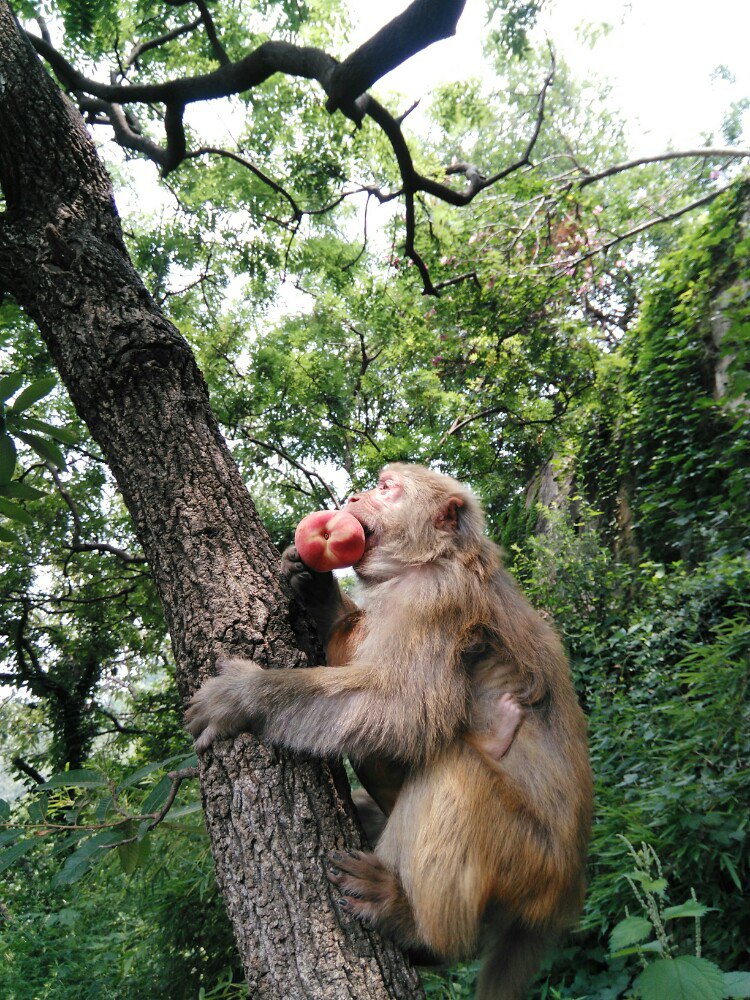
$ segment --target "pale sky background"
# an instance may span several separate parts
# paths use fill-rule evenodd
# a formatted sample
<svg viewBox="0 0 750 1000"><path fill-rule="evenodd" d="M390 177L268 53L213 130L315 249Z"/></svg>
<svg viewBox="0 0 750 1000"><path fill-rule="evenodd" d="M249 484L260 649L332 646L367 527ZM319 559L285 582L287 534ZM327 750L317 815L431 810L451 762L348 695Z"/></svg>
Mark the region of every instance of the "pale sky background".
<svg viewBox="0 0 750 1000"><path fill-rule="evenodd" d="M717 130L731 101L750 96L750 0L714 0L713 4L682 0L552 0L540 21L537 38L546 32L579 79L590 79L595 75L610 79L614 85L612 104L621 108L628 120L633 153L659 152L671 142L678 148L698 143L702 132ZM391 87L415 99L438 83L479 75L483 60L482 40L485 35L486 9L484 0L468 0L455 37L433 45L379 81L378 88ZM404 0L381 0L376 4L363 0L350 3L357 31L354 43L359 43L407 6ZM609 23L613 31L591 48L576 37L579 25ZM710 79L718 65L726 65L737 79L734 85Z"/></svg>

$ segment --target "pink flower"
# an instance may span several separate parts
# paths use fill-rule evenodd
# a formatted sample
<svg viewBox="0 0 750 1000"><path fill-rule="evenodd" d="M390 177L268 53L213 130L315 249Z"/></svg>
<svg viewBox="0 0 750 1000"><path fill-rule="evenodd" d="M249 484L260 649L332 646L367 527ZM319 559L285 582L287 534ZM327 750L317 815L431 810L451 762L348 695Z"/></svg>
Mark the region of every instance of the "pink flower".
<svg viewBox="0 0 750 1000"><path fill-rule="evenodd" d="M596 205L593 209L592 211L594 215L600 215L603 211L604 210L602 205Z"/></svg>

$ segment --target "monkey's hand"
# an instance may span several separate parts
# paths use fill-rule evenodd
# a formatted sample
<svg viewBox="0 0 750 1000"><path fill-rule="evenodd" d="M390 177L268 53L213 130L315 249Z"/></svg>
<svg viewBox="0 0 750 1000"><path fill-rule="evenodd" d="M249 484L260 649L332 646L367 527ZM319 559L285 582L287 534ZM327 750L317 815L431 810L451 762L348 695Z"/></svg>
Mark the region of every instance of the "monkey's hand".
<svg viewBox="0 0 750 1000"><path fill-rule="evenodd" d="M280 570L282 578L287 581L298 600L307 608L335 599L335 594L338 588L332 572L319 573L310 569L301 559L295 546L291 545L282 553Z"/></svg>
<svg viewBox="0 0 750 1000"><path fill-rule="evenodd" d="M260 715L256 708L257 700L255 696L263 669L251 661L232 659L217 661L218 674L204 683L192 698L185 715L186 727L194 738L196 752L202 752L217 739L232 736L251 728L254 722Z"/></svg>
<svg viewBox="0 0 750 1000"><path fill-rule="evenodd" d="M346 612L357 607L350 600L345 599L332 572L320 573L309 569L300 558L296 547L291 545L282 554L280 571L282 578L286 580L295 596L314 620L317 630L323 641L327 642L337 623Z"/></svg>

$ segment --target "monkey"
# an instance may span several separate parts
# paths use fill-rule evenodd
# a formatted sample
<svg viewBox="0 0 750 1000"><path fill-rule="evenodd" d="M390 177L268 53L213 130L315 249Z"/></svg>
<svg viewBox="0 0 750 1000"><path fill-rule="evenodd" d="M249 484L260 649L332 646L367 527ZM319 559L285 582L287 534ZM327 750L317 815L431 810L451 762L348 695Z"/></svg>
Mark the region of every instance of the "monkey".
<svg viewBox="0 0 750 1000"><path fill-rule="evenodd" d="M577 917L582 905L592 810L592 784L585 723L561 643L553 628L532 608L502 565L500 549L486 536L483 510L471 492L452 478L421 466L396 463L385 466L374 489L350 496L345 508L363 524L366 542L364 555L354 568L361 586L361 608L341 592L332 575L307 572L292 546L282 556L282 571L314 619L326 646L329 666L290 671L265 670L250 661L227 660L194 696L185 719L200 752L217 739L249 728L276 744L322 756L349 755L370 798L370 812L378 817L375 850L332 854L328 877L340 892L341 910L380 929L412 953L448 962L484 953L476 994L479 1000L520 1000L548 948Z"/></svg>

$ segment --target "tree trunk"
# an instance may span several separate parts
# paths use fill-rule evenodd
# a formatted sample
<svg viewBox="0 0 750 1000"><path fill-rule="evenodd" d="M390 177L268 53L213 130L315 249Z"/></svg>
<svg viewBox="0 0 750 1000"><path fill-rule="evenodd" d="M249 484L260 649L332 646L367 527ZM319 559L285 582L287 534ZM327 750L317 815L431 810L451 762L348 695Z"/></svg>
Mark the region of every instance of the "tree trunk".
<svg viewBox="0 0 750 1000"><path fill-rule="evenodd" d="M108 179L80 117L46 75L4 1L0 0L0 180L7 207L0 219L0 288L12 293L38 325L78 411L102 449L120 487L156 581L173 642L179 688L184 698L211 672L217 655L243 655L272 668L304 667L315 647L298 610L291 610L276 575L278 555L265 532L210 411L206 386L186 341L162 315L135 272L124 247ZM361 843L342 770L270 750L246 734L207 753L200 764L204 804L220 888L226 901L253 998L412 998L422 995L418 979L397 950L376 935L339 920L324 869L328 850Z"/></svg>

